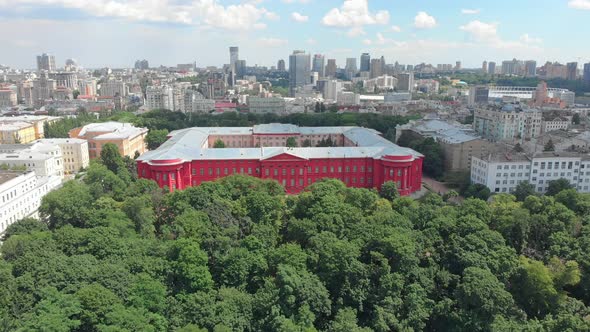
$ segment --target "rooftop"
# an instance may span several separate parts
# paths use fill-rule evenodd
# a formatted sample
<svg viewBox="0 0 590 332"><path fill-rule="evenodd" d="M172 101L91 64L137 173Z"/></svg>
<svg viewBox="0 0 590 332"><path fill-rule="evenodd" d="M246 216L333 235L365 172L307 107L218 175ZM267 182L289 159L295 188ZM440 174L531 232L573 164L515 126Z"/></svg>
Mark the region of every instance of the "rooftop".
<svg viewBox="0 0 590 332"><path fill-rule="evenodd" d="M112 121L111 122L97 123L93 123L85 126L80 130L79 137L83 137L89 133L104 133L104 134L95 136L94 139L97 140L104 140L121 139L134 137L147 132L147 128L139 128L134 126L130 123L123 123Z"/></svg>
<svg viewBox="0 0 590 332"><path fill-rule="evenodd" d="M10 181L28 172L8 171L0 170L0 185L1 185Z"/></svg>

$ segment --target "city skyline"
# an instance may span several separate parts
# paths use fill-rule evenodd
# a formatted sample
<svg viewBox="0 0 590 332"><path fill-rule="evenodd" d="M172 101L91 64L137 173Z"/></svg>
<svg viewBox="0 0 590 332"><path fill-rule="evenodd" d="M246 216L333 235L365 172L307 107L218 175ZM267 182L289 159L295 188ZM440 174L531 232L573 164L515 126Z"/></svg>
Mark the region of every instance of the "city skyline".
<svg viewBox="0 0 590 332"><path fill-rule="evenodd" d="M302 49L311 54L324 54L326 59L335 58L339 67L344 67L346 58L357 57L367 51L374 57L384 56L388 63L454 63L459 59L465 68L479 68L483 60L499 62L514 58L536 60L539 65L547 61L574 62L583 63L590 62L590 47L582 42L590 14L590 0L497 1L493 4L483 1L457 1L450 5L429 0L418 3L403 3L399 1L371 0L321 1L315 0L287 0L271 2L251 1L216 1L195 0L189 3L168 0L124 2L120 0L96 1L90 6L83 1L47 0L0 0L0 28L11 33L0 36L0 41L8 51L0 56L0 63L18 68L35 68L34 55L46 52L55 55L57 67L62 67L67 58L76 58L83 67L130 67L137 58L148 59L153 66L166 65L196 61L199 67L223 65L228 45L240 46L240 58L248 60L249 65L275 66L279 59L286 59L293 50ZM570 29L574 21L577 29Z"/></svg>

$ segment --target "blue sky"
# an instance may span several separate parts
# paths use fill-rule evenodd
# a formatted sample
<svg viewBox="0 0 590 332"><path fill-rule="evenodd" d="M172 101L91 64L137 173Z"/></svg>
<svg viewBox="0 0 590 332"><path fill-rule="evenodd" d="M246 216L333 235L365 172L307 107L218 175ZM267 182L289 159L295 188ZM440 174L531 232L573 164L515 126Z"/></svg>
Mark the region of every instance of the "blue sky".
<svg viewBox="0 0 590 332"><path fill-rule="evenodd" d="M465 67L480 67L483 60L500 62L512 58L567 62L571 61L590 62L590 0L498 0L494 1L456 0L241 0L0 0L0 46L0 63L20 68L34 68L36 54L47 52L55 54L58 65L62 66L67 58L76 58L81 65L90 68L105 66L118 67L131 66L136 59L148 59L151 65L172 65L196 61L198 66L221 65L229 61L228 46L240 46L240 57L250 65L276 65L277 59L287 59L292 50L301 49L335 58L342 67L346 57L357 57L364 51L376 57L385 56L387 61L413 64L424 62L435 64L462 61Z"/></svg>

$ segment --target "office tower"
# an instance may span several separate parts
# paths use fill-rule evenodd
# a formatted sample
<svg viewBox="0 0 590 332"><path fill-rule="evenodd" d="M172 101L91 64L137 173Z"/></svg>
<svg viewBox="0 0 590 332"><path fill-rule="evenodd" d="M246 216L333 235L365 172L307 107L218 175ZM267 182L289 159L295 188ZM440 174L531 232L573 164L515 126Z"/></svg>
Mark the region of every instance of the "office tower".
<svg viewBox="0 0 590 332"><path fill-rule="evenodd" d="M382 70L383 68L381 59L371 59L370 68L370 78L375 78L383 75L383 71Z"/></svg>
<svg viewBox="0 0 590 332"><path fill-rule="evenodd" d="M462 69L462 65L461 61L456 61L455 70L460 70Z"/></svg>
<svg viewBox="0 0 590 332"><path fill-rule="evenodd" d="M488 65L488 74L493 75L495 74L496 70L496 63L494 62L489 62Z"/></svg>
<svg viewBox="0 0 590 332"><path fill-rule="evenodd" d="M414 77L413 73L401 73L403 74L398 74L397 77L398 81L397 86L398 91L408 92L412 92L414 87Z"/></svg>
<svg viewBox="0 0 590 332"><path fill-rule="evenodd" d="M487 73L488 69L488 65L487 61L483 61L482 66L482 72Z"/></svg>
<svg viewBox="0 0 590 332"><path fill-rule="evenodd" d="M305 85L310 84L311 78L311 72L310 68L311 60L310 55L305 53L305 51L295 50L292 55L289 56L289 82L290 96L294 97L296 92L297 88Z"/></svg>
<svg viewBox="0 0 590 332"><path fill-rule="evenodd" d="M37 57L37 68L40 72L42 70L51 71L56 71L55 58L54 56L49 54L43 53L42 55L38 56Z"/></svg>
<svg viewBox="0 0 590 332"><path fill-rule="evenodd" d="M234 68L235 64L235 62L239 60L239 47L231 47L229 48L230 54L230 67L233 68Z"/></svg>
<svg viewBox="0 0 590 332"><path fill-rule="evenodd" d="M567 80L576 80L578 75L577 76L577 71L578 63L576 62L569 62L571 63L567 63Z"/></svg>
<svg viewBox="0 0 590 332"><path fill-rule="evenodd" d="M65 87L74 90L78 89L77 74L73 72L61 72L59 73L51 73L49 74L49 78L53 79L56 81L57 87Z"/></svg>
<svg viewBox="0 0 590 332"><path fill-rule="evenodd" d="M286 70L286 68L285 61L282 59L280 59L278 62L277 66L277 70L283 72L287 71Z"/></svg>
<svg viewBox="0 0 590 332"><path fill-rule="evenodd" d="M525 73L524 73L526 77L532 77L536 76L536 65L537 67L536 61L532 60L530 60L525 62Z"/></svg>
<svg viewBox="0 0 590 332"><path fill-rule="evenodd" d="M583 77L584 81L588 84L590 84L590 63L586 63L585 65L584 63L584 70Z"/></svg>
<svg viewBox="0 0 590 332"><path fill-rule="evenodd" d="M313 59L312 72L317 72L319 77L322 78L325 76L325 58L324 56L320 54L316 54Z"/></svg>
<svg viewBox="0 0 590 332"><path fill-rule="evenodd" d="M235 77L238 79L242 79L246 74L246 60L237 60L235 64Z"/></svg>
<svg viewBox="0 0 590 332"><path fill-rule="evenodd" d="M523 62L516 59L512 59L514 60L503 61L502 64L502 74L505 75L522 75L523 73L524 64Z"/></svg>
<svg viewBox="0 0 590 332"><path fill-rule="evenodd" d="M360 62L360 71L363 72L369 72L370 70L370 66L371 58L369 54L370 53L364 53L361 55Z"/></svg>
<svg viewBox="0 0 590 332"><path fill-rule="evenodd" d="M336 60L334 59L329 59L328 58L327 63L325 70L325 76L328 77L335 78L336 76L337 69Z"/></svg>
<svg viewBox="0 0 590 332"><path fill-rule="evenodd" d="M347 58L346 61L345 72L347 79L350 79L355 76L358 70L357 65L357 59L355 58Z"/></svg>

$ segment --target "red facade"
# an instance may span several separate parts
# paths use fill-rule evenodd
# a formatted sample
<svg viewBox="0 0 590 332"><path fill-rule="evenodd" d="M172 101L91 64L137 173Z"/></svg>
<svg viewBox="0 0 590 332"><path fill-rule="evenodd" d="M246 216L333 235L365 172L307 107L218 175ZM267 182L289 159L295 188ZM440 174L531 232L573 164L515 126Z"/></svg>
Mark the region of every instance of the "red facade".
<svg viewBox="0 0 590 332"><path fill-rule="evenodd" d="M180 159L174 160L164 160L138 161L138 174L140 178L152 179L158 183L160 187L168 187L171 191L199 185L204 182L211 181L234 174L242 174L265 179L273 179L283 185L288 193L293 194L301 192L305 187L323 178L332 178L340 180L350 187L365 188L380 188L382 184L388 181L396 182L400 195L408 195L421 189L423 157L407 156L381 156L377 159L372 157L360 158L329 158L307 159L288 153L284 153L267 159L211 160L201 160L185 161Z"/></svg>

